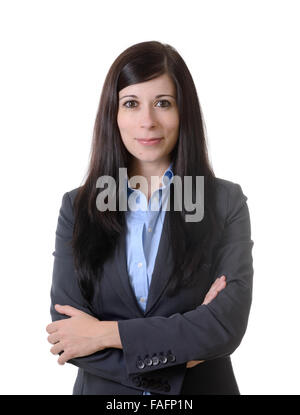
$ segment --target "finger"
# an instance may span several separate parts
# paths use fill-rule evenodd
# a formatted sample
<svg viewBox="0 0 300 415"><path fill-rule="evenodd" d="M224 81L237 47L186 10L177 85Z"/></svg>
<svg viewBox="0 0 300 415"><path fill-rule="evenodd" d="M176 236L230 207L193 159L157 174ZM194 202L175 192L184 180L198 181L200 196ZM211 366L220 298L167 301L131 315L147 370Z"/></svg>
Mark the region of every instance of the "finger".
<svg viewBox="0 0 300 415"><path fill-rule="evenodd" d="M223 276L218 278L217 278L213 284L212 283L211 290L214 291L219 291L219 290L224 288L226 284L225 276Z"/></svg>
<svg viewBox="0 0 300 415"><path fill-rule="evenodd" d="M211 295L207 296L206 297L204 300L203 304L207 305L208 304L217 296L215 295L214 297L211 293Z"/></svg>
<svg viewBox="0 0 300 415"><path fill-rule="evenodd" d="M187 368L190 368L195 366L199 364L200 363L204 362L204 360L195 360L191 361L188 361L186 365Z"/></svg>
<svg viewBox="0 0 300 415"><path fill-rule="evenodd" d="M226 286L226 281L220 281L218 285L216 286L215 291L217 291L217 293L218 293L223 290Z"/></svg>
<svg viewBox="0 0 300 415"><path fill-rule="evenodd" d="M211 287L207 294L206 295L203 303L202 304L206 305L214 299L215 299L218 294L221 290L225 288L226 284L225 280L223 279L217 279Z"/></svg>
<svg viewBox="0 0 300 415"><path fill-rule="evenodd" d="M212 285L212 287L217 286L221 283L222 283L226 280L226 276L224 275L221 276L217 278L216 279Z"/></svg>
<svg viewBox="0 0 300 415"><path fill-rule="evenodd" d="M64 347L61 342L57 342L50 350L50 352L54 355L56 355L64 351Z"/></svg>
<svg viewBox="0 0 300 415"><path fill-rule="evenodd" d="M209 291L206 295L202 304L208 304L211 300L213 297L213 295L211 291Z"/></svg>
<svg viewBox="0 0 300 415"><path fill-rule="evenodd" d="M47 339L49 343L54 344L55 344L59 341L59 337L58 333L54 333L54 334L49 335Z"/></svg>
<svg viewBox="0 0 300 415"><path fill-rule="evenodd" d="M220 278L217 278L211 286L208 292L214 292L220 285L221 284L223 283L223 280L220 280Z"/></svg>
<svg viewBox="0 0 300 415"><path fill-rule="evenodd" d="M57 330L56 324L54 323L49 324L46 328L46 331L50 334L56 332Z"/></svg>
<svg viewBox="0 0 300 415"><path fill-rule="evenodd" d="M225 282L226 284L226 275L225 277L224 275L219 278L219 283L224 283Z"/></svg>
<svg viewBox="0 0 300 415"><path fill-rule="evenodd" d="M209 289L209 290L207 294L207 297L211 299L217 297L215 296L219 293L218 292L222 287L223 283L219 283L219 282L215 284Z"/></svg>
<svg viewBox="0 0 300 415"><path fill-rule="evenodd" d="M222 281L218 283L219 284L214 287L214 288L209 291L209 294L210 298L214 299L225 287L226 286L226 282L224 281Z"/></svg>
<svg viewBox="0 0 300 415"><path fill-rule="evenodd" d="M69 305L63 305L55 304L55 308L60 314L64 314L73 317L71 316L75 316L81 313L81 310L79 310Z"/></svg>
<svg viewBox="0 0 300 415"><path fill-rule="evenodd" d="M65 364L65 360L64 357L61 356L64 356L64 353L63 353L58 360L58 364L63 365Z"/></svg>
<svg viewBox="0 0 300 415"><path fill-rule="evenodd" d="M73 357L69 355L65 352L63 353L62 353L58 360L58 364L63 365L69 360Z"/></svg>
<svg viewBox="0 0 300 415"><path fill-rule="evenodd" d="M209 295L207 294L202 304L206 305L210 303L213 299L214 298L210 293Z"/></svg>
<svg viewBox="0 0 300 415"><path fill-rule="evenodd" d="M214 298L215 295L217 295L217 291L215 287L211 287L207 293L205 297L206 300L210 300L210 299Z"/></svg>
<svg viewBox="0 0 300 415"><path fill-rule="evenodd" d="M217 278L216 279L213 283L210 288L213 288L219 283L220 279L219 277Z"/></svg>

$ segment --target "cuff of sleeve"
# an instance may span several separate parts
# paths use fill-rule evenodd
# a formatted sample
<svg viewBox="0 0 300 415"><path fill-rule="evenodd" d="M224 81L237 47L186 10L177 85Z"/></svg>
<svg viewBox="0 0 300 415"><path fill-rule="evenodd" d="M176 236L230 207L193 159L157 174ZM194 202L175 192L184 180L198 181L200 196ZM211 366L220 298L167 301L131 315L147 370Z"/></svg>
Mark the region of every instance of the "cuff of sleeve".
<svg viewBox="0 0 300 415"><path fill-rule="evenodd" d="M176 395L180 394L187 368L185 363L178 364L175 357L170 350L167 350L167 344L165 350L160 353L152 353L154 346L149 344L146 349L140 355L138 354L139 344L141 351L144 346L143 339L136 335L139 331L139 324L142 319L134 319L118 321L119 331L127 373L137 386L141 386L145 389L155 393L160 391L164 394Z"/></svg>

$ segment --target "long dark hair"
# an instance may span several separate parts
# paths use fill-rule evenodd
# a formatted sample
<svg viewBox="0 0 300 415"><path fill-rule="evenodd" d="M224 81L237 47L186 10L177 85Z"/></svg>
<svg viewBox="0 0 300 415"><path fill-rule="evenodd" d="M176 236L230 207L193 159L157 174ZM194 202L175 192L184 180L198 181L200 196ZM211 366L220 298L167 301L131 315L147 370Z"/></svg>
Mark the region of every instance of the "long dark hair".
<svg viewBox="0 0 300 415"><path fill-rule="evenodd" d="M119 103L118 92L129 85L147 81L167 73L176 85L176 97L180 122L178 140L171 154L173 174L181 177L184 191L184 176L204 176L204 218L199 222L186 222L184 218L185 211L177 211L172 209L174 201L174 189L172 183L170 195L171 205L166 228L170 235L171 248L174 259L174 267L169 283L167 292L169 296L176 294L181 287L194 283L199 276L196 271L203 269L211 262L213 234L220 231L215 210L215 176L209 161L205 136L205 128L198 97L192 77L183 59L172 46L155 41L148 41L133 45L120 54L113 63L107 75L103 86L95 122L90 159L87 175L84 185L80 186L74 201L74 210L75 220L72 244L74 258L80 289L84 298L91 304L99 281L99 271L105 261L113 252L125 225L125 215L123 211L99 211L96 207L96 199L99 192L96 186L97 179L104 174L114 178L117 185L117 192L116 196L118 201L119 167L129 168L131 156L123 144L117 123L117 116Z"/></svg>

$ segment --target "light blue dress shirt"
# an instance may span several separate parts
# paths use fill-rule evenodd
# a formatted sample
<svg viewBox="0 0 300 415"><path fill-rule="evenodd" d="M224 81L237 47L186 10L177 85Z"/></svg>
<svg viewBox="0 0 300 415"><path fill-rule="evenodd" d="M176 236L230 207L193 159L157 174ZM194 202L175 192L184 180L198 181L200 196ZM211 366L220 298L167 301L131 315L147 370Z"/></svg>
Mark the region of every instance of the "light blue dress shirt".
<svg viewBox="0 0 300 415"><path fill-rule="evenodd" d="M129 210L125 211L126 225L126 244L127 266L130 282L136 297L138 303L143 312L145 311L147 302L148 294L162 230L171 183L174 175L171 169L172 162L162 176L168 178L162 180L162 186L152 194L148 204L146 196L140 190L131 188L127 177L127 194L130 199ZM150 392L144 391L142 395L151 395Z"/></svg>

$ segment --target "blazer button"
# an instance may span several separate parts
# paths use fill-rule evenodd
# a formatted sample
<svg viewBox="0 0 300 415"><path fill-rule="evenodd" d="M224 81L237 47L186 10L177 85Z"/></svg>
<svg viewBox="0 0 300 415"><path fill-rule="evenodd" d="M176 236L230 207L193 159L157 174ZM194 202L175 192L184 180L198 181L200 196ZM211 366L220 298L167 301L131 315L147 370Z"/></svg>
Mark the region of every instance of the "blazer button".
<svg viewBox="0 0 300 415"><path fill-rule="evenodd" d="M144 362L147 366L151 366L153 362L151 358L150 357L146 357L144 360Z"/></svg>
<svg viewBox="0 0 300 415"><path fill-rule="evenodd" d="M152 356L152 364L155 366L159 364L160 362L159 358L155 355L156 356Z"/></svg>
<svg viewBox="0 0 300 415"><path fill-rule="evenodd" d="M139 359L136 364L136 365L139 369L143 369L145 366L145 364L143 360Z"/></svg>
<svg viewBox="0 0 300 415"><path fill-rule="evenodd" d="M160 362L164 364L167 363L168 360L166 356L161 354L159 357Z"/></svg>
<svg viewBox="0 0 300 415"><path fill-rule="evenodd" d="M174 356L172 353L169 353L167 356L169 362L175 362L176 360L175 354Z"/></svg>

